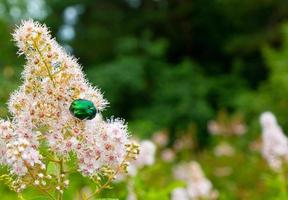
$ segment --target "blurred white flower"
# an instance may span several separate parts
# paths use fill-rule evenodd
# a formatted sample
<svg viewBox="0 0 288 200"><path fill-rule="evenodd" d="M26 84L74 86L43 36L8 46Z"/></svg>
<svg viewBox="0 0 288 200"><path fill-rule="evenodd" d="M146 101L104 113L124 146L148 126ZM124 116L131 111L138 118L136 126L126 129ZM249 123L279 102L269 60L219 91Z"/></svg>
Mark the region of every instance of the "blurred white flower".
<svg viewBox="0 0 288 200"><path fill-rule="evenodd" d="M157 145L161 147L163 147L167 145L168 143L168 132L165 130L161 130L163 131L159 131L153 134L152 141Z"/></svg>
<svg viewBox="0 0 288 200"><path fill-rule="evenodd" d="M153 165L155 161L156 146L152 141L146 140L144 140L140 142L140 153L137 159L137 160L134 161L133 164L134 165L138 168L145 166L149 166Z"/></svg>
<svg viewBox="0 0 288 200"><path fill-rule="evenodd" d="M204 177L205 177L200 165L196 161L192 161L188 163L182 163L176 166L173 171L174 173L174 177L177 179L182 180L186 182L188 182L196 180L201 179Z"/></svg>
<svg viewBox="0 0 288 200"><path fill-rule="evenodd" d="M171 200L188 200L191 198L189 198L187 190L184 188L175 188L172 192L171 196Z"/></svg>
<svg viewBox="0 0 288 200"><path fill-rule="evenodd" d="M209 197L211 194L212 190L212 186L211 182L207 179L203 178L205 179L199 180L201 179L197 180L188 182L187 187L187 192L190 199L197 199L201 197L202 198L209 198Z"/></svg>
<svg viewBox="0 0 288 200"><path fill-rule="evenodd" d="M129 175L132 176L136 176L138 171L138 169L133 163L129 165L127 169ZM120 177L120 180L124 180L125 178L124 173L122 178L120 175L119 179Z"/></svg>
<svg viewBox="0 0 288 200"><path fill-rule="evenodd" d="M168 149L164 149L161 153L161 157L163 161L167 162L171 162L175 160L176 155L174 151L174 150L167 148Z"/></svg>
<svg viewBox="0 0 288 200"><path fill-rule="evenodd" d="M268 111L267 112L263 112L260 117L260 123L263 129L275 128L273 127L278 126L276 118L273 113L272 113Z"/></svg>
<svg viewBox="0 0 288 200"><path fill-rule="evenodd" d="M213 134L211 135L216 135L220 134L221 130L221 127L220 126L216 121L212 120L208 122L208 129L209 133Z"/></svg>
<svg viewBox="0 0 288 200"><path fill-rule="evenodd" d="M269 165L273 170L277 171L281 169L284 162L287 162L288 156L288 140L281 128L278 124L276 119L274 115L270 112L265 112L261 114L260 119L260 123L262 127L262 142L263 140L262 153L263 157L266 159Z"/></svg>
<svg viewBox="0 0 288 200"><path fill-rule="evenodd" d="M235 154L235 150L229 143L225 142L222 142L216 146L214 150L214 154L219 157L222 156L233 156Z"/></svg>
<svg viewBox="0 0 288 200"><path fill-rule="evenodd" d="M211 195L215 193L213 189L212 184L205 176L202 170L200 164L195 161L191 161L190 163L186 163L178 165L174 170L174 177L177 179L184 180L187 185L186 190L189 198L187 199L192 200L202 198L206 198L211 199Z"/></svg>
<svg viewBox="0 0 288 200"><path fill-rule="evenodd" d="M233 131L234 134L235 132L235 135L242 135L246 133L247 131L247 129L245 125L240 123L236 123L238 124L234 124L232 127Z"/></svg>

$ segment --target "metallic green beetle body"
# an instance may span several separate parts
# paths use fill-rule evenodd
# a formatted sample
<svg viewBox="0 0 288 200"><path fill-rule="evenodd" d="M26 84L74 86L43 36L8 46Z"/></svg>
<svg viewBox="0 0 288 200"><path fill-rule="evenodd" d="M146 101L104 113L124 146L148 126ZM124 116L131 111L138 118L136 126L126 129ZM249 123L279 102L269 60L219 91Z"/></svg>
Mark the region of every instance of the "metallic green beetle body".
<svg viewBox="0 0 288 200"><path fill-rule="evenodd" d="M88 119L86 120L90 120L93 119L96 115L96 108L92 102L88 100L82 99L75 99L71 104L69 109L72 115L77 118L81 120Z"/></svg>

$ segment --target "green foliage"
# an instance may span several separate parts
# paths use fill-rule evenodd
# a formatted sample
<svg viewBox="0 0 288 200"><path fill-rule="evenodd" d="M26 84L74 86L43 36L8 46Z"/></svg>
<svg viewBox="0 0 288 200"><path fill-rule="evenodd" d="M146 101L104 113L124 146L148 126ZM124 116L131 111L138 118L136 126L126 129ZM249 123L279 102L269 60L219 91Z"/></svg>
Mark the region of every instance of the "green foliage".
<svg viewBox="0 0 288 200"><path fill-rule="evenodd" d="M282 28L282 44L280 48L276 48L266 45L263 49L263 56L269 70L269 75L266 81L263 81L257 91L252 90L248 90L239 95L238 103L239 109L252 119L250 123L257 123L252 121L257 120L260 113L267 110L271 111L277 114L277 118L282 126L286 129L288 128L287 120L288 108L287 96L288 94L288 44L288 27L285 23Z"/></svg>

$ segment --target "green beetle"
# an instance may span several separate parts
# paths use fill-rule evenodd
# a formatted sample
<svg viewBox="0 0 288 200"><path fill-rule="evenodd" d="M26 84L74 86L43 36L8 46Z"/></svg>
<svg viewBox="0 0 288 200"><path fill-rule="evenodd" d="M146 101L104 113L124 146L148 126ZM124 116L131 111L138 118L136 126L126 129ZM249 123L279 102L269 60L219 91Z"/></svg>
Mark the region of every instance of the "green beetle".
<svg viewBox="0 0 288 200"><path fill-rule="evenodd" d="M91 101L84 99L75 99L71 104L69 109L72 115L77 118L81 120L88 119L86 120L90 120L93 119L96 115L97 112L96 109L95 105Z"/></svg>

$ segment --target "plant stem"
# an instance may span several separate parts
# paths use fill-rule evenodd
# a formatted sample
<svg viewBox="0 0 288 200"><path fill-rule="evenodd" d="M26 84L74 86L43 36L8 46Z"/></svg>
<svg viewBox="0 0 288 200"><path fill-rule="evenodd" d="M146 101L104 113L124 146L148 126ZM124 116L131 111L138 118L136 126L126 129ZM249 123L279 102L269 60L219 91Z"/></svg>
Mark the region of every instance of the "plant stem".
<svg viewBox="0 0 288 200"><path fill-rule="evenodd" d="M109 185L113 179L113 176L110 176L106 182L105 184L104 184L95 191L94 190L94 194L93 192L88 198L87 196L87 200L91 199L92 197L99 193Z"/></svg>
<svg viewBox="0 0 288 200"><path fill-rule="evenodd" d="M50 71L49 67L42 53L39 49L37 44L33 39L34 46L40 57L42 61L43 62L46 69L49 77L52 82L53 86L56 87L54 80L54 79L51 72Z"/></svg>
<svg viewBox="0 0 288 200"><path fill-rule="evenodd" d="M286 186L287 186L285 178L285 173L283 168L281 168L281 171L279 173L279 181L280 185L281 197L284 199L288 199L287 193L287 189Z"/></svg>
<svg viewBox="0 0 288 200"><path fill-rule="evenodd" d="M40 187L35 186L35 188L39 190L41 192L49 196L51 199L56 200L55 196L54 198L53 195L49 193L49 192L44 189L43 189L39 186ZM37 180L36 179L34 175L30 170L28 164L24 163L28 171L28 172L30 175L33 181Z"/></svg>
<svg viewBox="0 0 288 200"><path fill-rule="evenodd" d="M63 173L64 175L64 162L63 158L61 158L59 164L58 162L59 166L59 173L58 182L61 183L61 181L62 177L61 177ZM58 195L58 200L62 200L63 199L63 195L60 191Z"/></svg>

